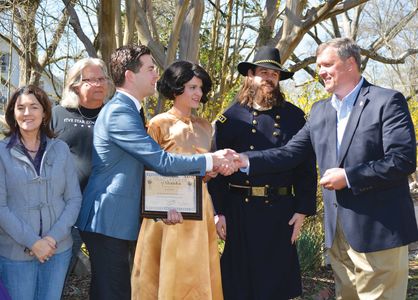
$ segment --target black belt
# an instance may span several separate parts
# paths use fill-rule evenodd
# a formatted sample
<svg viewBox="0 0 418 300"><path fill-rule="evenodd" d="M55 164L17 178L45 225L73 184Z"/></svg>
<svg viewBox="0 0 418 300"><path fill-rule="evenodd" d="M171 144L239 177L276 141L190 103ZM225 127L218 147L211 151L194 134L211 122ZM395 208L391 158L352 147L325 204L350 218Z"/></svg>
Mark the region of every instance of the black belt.
<svg viewBox="0 0 418 300"><path fill-rule="evenodd" d="M240 193L241 194L245 196L262 197L267 197L275 195L280 196L289 196L293 195L293 186L274 187L266 186L244 186L232 184L229 184L229 190Z"/></svg>

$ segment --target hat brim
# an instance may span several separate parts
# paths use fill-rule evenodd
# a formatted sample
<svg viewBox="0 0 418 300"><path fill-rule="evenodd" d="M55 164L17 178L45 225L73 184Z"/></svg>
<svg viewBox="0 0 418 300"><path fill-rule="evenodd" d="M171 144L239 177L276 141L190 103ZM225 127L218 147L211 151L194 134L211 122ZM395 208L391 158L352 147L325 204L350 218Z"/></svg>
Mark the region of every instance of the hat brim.
<svg viewBox="0 0 418 300"><path fill-rule="evenodd" d="M263 67L269 69L280 71L280 81L285 80L291 78L294 74L294 72L291 72L281 68L273 64L268 63L264 63L256 64L249 62L240 62L237 67L238 71L241 75L246 76L248 75L248 71L249 69L253 69L257 67Z"/></svg>

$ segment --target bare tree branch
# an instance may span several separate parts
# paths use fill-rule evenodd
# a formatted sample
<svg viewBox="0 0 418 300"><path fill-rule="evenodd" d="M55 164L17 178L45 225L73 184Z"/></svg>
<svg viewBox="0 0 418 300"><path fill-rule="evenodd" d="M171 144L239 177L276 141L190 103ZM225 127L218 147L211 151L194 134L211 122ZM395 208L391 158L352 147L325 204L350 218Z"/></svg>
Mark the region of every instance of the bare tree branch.
<svg viewBox="0 0 418 300"><path fill-rule="evenodd" d="M152 37L145 11L144 11L139 2L141 0L135 0L136 8L136 12L135 25L138 33L139 39L141 43L149 47L158 66L161 68L164 66L165 59L164 48L161 44L155 41Z"/></svg>
<svg viewBox="0 0 418 300"><path fill-rule="evenodd" d="M4 40L7 44L11 44L14 50L17 52L18 56L22 56L23 54L22 50L13 42L11 41L9 37L4 35L0 32L0 38Z"/></svg>
<svg viewBox="0 0 418 300"><path fill-rule="evenodd" d="M226 18L226 14L212 1L210 0L206 0L219 12L220 12L223 18Z"/></svg>
<svg viewBox="0 0 418 300"><path fill-rule="evenodd" d="M354 15L352 19L350 21L349 27L346 32L348 36L355 40L357 39L359 26L360 18L362 11L364 10L365 4L363 4L354 8Z"/></svg>
<svg viewBox="0 0 418 300"><path fill-rule="evenodd" d="M382 56L374 52L367 49L361 49L361 54L368 57L368 58L387 64L401 64L405 63L405 59L410 56L418 53L418 49L409 49L402 53L399 57L395 58L390 58Z"/></svg>
<svg viewBox="0 0 418 300"><path fill-rule="evenodd" d="M61 17L61 18L54 33L53 37L44 55L39 61L39 63L42 69L44 69L46 64L49 63L50 59L53 57L56 50L60 41L68 21L69 17L68 11L66 9L65 11Z"/></svg>
<svg viewBox="0 0 418 300"><path fill-rule="evenodd" d="M339 29L339 26L336 16L334 16L330 18L334 32L334 36L337 37L341 37L341 33Z"/></svg>
<svg viewBox="0 0 418 300"><path fill-rule="evenodd" d="M300 60L295 54L291 54L291 59L296 63L289 67L289 69L290 71L295 72L301 69L303 69L312 64L316 62L316 56L310 56L302 60Z"/></svg>
<svg viewBox="0 0 418 300"><path fill-rule="evenodd" d="M182 26L187 14L187 9L190 3L190 0L179 0L176 6L175 21L173 25L173 29L171 34L170 37L168 45L169 45L165 61L163 65L165 67L174 60L176 51L177 51L177 48L179 41L180 34Z"/></svg>
<svg viewBox="0 0 418 300"><path fill-rule="evenodd" d="M418 7L417 7L413 10L403 18L394 26L389 30L380 38L373 42L370 48L369 48L371 51L380 49L385 43L386 42L394 38L406 25L409 21L411 21L418 11Z"/></svg>
<svg viewBox="0 0 418 300"><path fill-rule="evenodd" d="M313 78L317 77L319 78L319 83L323 85L324 85L323 80L319 77L317 76L317 74L315 70L309 66L310 64L315 63L316 57L317 56L312 56L308 57L301 61L295 54L292 54L291 59L296 63L289 68L289 69L294 72L299 71L297 70L303 69Z"/></svg>
<svg viewBox="0 0 418 300"><path fill-rule="evenodd" d="M93 44L85 34L81 27L79 19L77 14L74 8L73 4L71 0L62 0L65 5L65 10L67 10L70 17L69 23L73 29L75 31L74 32L83 44L84 45L89 56L92 57L96 58L97 56L97 52Z"/></svg>

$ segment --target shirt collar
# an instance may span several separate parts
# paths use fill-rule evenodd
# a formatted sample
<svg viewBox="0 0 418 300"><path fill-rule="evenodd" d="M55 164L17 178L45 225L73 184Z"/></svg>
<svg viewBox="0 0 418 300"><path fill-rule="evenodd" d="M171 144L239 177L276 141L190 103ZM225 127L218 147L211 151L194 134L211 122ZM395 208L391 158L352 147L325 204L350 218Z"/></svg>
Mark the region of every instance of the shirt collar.
<svg viewBox="0 0 418 300"><path fill-rule="evenodd" d="M117 92L121 93L128 97L129 99L133 101L138 111L140 111L142 107L141 102L133 96L130 94L124 91L117 89Z"/></svg>
<svg viewBox="0 0 418 300"><path fill-rule="evenodd" d="M255 102L253 102L253 108L259 111L264 111L269 110L273 107L269 106L271 107L264 107Z"/></svg>
<svg viewBox="0 0 418 300"><path fill-rule="evenodd" d="M353 107L354 103L357 98L357 97L362 85L363 85L364 79L362 76L359 82L351 92L342 99L338 99L336 95L334 94L332 95L331 102L332 106L338 111L340 110L342 106L351 107Z"/></svg>
<svg viewBox="0 0 418 300"><path fill-rule="evenodd" d="M10 136L10 139L7 145L7 148L11 148L15 146L21 147L23 149L24 147L20 139L20 133L17 131ZM47 140L46 135L41 133L40 138L40 148L45 149L47 144Z"/></svg>

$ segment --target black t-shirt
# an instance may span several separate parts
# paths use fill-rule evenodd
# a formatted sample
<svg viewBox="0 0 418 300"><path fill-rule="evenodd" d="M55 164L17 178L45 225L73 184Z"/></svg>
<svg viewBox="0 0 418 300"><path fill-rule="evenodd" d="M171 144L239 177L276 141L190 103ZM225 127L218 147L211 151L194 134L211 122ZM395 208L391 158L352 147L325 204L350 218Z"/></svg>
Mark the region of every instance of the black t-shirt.
<svg viewBox="0 0 418 300"><path fill-rule="evenodd" d="M88 109L80 106L80 108L65 108L59 105L53 108L52 113L52 120L51 125L58 138L66 142L68 145L76 165L81 191L83 191L88 181L89 176L91 172L92 144L93 146L93 128L98 115L102 107L94 109Z"/></svg>

